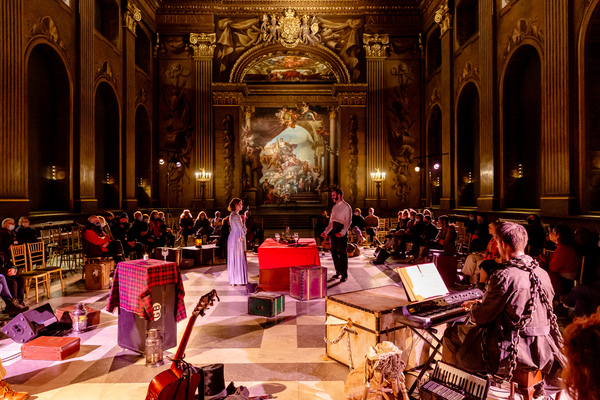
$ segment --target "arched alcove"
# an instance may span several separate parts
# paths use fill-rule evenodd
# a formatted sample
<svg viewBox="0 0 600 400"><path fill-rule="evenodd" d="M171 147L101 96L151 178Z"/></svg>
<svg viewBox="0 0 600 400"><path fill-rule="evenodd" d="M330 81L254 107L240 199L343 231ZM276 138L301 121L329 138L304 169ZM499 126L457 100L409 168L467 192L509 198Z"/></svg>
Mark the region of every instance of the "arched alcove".
<svg viewBox="0 0 600 400"><path fill-rule="evenodd" d="M457 190L457 204L462 207L474 207L479 193L479 130L480 121L479 116L479 94L477 88L474 83L469 82L461 90L457 105L456 130Z"/></svg>
<svg viewBox="0 0 600 400"><path fill-rule="evenodd" d="M27 64L27 110L28 132L28 179L30 211L69 211L71 202L71 181L70 177L71 159L71 108L70 85L65 65L60 57L50 45L40 44L32 49Z"/></svg>
<svg viewBox="0 0 600 400"><path fill-rule="evenodd" d="M117 99L113 89L107 82L101 82L98 86L95 97L95 191L99 208L119 208L120 204L120 199L119 152L119 135L120 117Z"/></svg>
<svg viewBox="0 0 600 400"><path fill-rule="evenodd" d="M535 47L526 44L515 50L507 65L502 87L503 111L502 119L503 123L503 162L504 204L505 208L517 208L536 209L540 208L541 182L541 66L539 54Z"/></svg>
<svg viewBox="0 0 600 400"><path fill-rule="evenodd" d="M143 207L151 206L151 177L152 155L152 144L151 123L147 109L143 106L139 106L136 111L135 118L135 171L136 193L136 197L138 201L138 206Z"/></svg>
<svg viewBox="0 0 600 400"><path fill-rule="evenodd" d="M430 201L430 205L440 205L440 202L442 190L442 175L441 168L434 168L435 165L441 166L442 156L442 113L439 106L435 105L431 111L427 127L428 139L428 153L429 157L424 162L426 166L425 171L428 175Z"/></svg>
<svg viewBox="0 0 600 400"><path fill-rule="evenodd" d="M584 123L585 128L584 137L584 153L585 164L583 168L584 172L583 187L584 209L595 211L600 210L600 121L598 121L598 111L600 107L600 2L591 16L585 37L584 46L584 78L583 89L585 94Z"/></svg>

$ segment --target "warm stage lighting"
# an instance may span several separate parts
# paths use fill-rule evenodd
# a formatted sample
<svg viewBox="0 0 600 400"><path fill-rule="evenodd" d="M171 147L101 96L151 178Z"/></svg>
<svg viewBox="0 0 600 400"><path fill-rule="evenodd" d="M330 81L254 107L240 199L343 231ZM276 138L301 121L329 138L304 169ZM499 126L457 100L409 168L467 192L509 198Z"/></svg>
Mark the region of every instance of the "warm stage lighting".
<svg viewBox="0 0 600 400"><path fill-rule="evenodd" d="M175 164L177 168L181 167L181 165L182 165L180 161L177 161Z"/></svg>
<svg viewBox="0 0 600 400"><path fill-rule="evenodd" d="M415 172L420 172L420 166L418 165L416 166L415 167Z"/></svg>
<svg viewBox="0 0 600 400"><path fill-rule="evenodd" d="M433 163L433 169L438 170L440 168L440 164L439 163L435 163L434 165Z"/></svg>
<svg viewBox="0 0 600 400"><path fill-rule="evenodd" d="M161 157L158 161L160 165L164 165L165 164L165 160L162 158Z"/></svg>

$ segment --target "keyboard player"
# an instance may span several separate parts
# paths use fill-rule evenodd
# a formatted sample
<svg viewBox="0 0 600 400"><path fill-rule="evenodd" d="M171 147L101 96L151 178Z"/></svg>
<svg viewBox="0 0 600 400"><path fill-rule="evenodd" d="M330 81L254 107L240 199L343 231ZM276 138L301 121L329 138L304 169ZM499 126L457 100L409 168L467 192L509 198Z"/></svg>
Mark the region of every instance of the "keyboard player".
<svg viewBox="0 0 600 400"><path fill-rule="evenodd" d="M469 311L473 325L457 325L449 327L444 333L442 360L471 372L492 373L505 376L511 374L510 360L516 358L517 368L527 368L540 370L549 374L556 360L564 366L564 358L558 345L561 341L556 319L552 317L552 301L554 294L548 274L529 256L524 254L524 249L527 243L527 233L521 225L509 222L504 222L495 229L495 236L503 263L489 278L488 285L482 299L466 301L461 306ZM514 335L518 335L518 354L510 350ZM533 296L536 307L530 307L528 303ZM526 321L522 329L517 328L520 320ZM543 388L537 389L537 394L543 394ZM486 345L481 347L485 336Z"/></svg>

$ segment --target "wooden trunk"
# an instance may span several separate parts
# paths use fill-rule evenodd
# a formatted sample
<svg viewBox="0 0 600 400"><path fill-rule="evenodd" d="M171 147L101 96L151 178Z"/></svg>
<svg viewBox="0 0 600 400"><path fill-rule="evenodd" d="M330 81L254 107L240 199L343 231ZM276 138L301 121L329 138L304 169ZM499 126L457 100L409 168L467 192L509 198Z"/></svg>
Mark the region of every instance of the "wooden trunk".
<svg viewBox="0 0 600 400"><path fill-rule="evenodd" d="M333 340L340 334L343 324L331 324L337 318L344 321L352 320L353 327L356 334L350 334L350 344L353 367L358 366L365 358L370 348L384 341L392 342L402 350L412 349L412 351L403 351L403 359L409 369L423 363L429 355L430 347L420 339L413 336L412 331L402 324L395 322L392 312L395 308L408 303L403 286L389 285L382 287L335 295L326 297L326 315L328 319L326 330L327 340ZM347 338L345 335L337 344L326 344L327 355L333 359L345 365L350 366L350 356L348 350Z"/></svg>
<svg viewBox="0 0 600 400"><path fill-rule="evenodd" d="M41 336L21 346L22 359L31 360L44 360L55 361L62 360L71 355L79 351L80 347L80 338L76 337L65 337Z"/></svg>
<svg viewBox="0 0 600 400"><path fill-rule="evenodd" d="M94 290L105 289L110 287L110 273L114 266L114 260L108 260L106 261L95 262L85 265L85 288L89 290Z"/></svg>
<svg viewBox="0 0 600 400"><path fill-rule="evenodd" d="M327 268L318 266L297 266L293 267L290 267L290 296L303 301L306 300L317 299L325 297L327 292Z"/></svg>
<svg viewBox="0 0 600 400"><path fill-rule="evenodd" d="M285 311L285 296L277 294L258 293L251 295L248 299L248 313L252 315L257 315L267 317L273 317Z"/></svg>

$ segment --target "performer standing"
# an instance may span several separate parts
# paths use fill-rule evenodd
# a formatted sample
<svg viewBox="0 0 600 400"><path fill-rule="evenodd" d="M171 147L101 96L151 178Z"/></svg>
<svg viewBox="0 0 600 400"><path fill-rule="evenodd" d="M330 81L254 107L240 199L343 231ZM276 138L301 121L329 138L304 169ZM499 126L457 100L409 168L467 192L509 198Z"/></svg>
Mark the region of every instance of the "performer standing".
<svg viewBox="0 0 600 400"><path fill-rule="evenodd" d="M242 199L237 198L233 198L230 203L228 209L231 212L229 216L229 221L231 228L228 238L227 245L227 261L229 281L231 285L243 285L248 284L246 256L245 252L246 248L246 228L239 213L243 207Z"/></svg>
<svg viewBox="0 0 600 400"><path fill-rule="evenodd" d="M352 208L343 198L343 191L339 188L334 188L331 194L331 198L335 204L332 209L328 226L321 235L322 237L330 236L331 252L336 272L333 278L336 279L341 278L340 282L345 282L348 277L348 257L347 253L348 233L352 220Z"/></svg>

